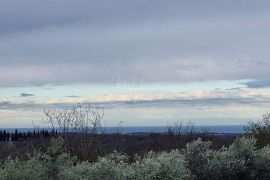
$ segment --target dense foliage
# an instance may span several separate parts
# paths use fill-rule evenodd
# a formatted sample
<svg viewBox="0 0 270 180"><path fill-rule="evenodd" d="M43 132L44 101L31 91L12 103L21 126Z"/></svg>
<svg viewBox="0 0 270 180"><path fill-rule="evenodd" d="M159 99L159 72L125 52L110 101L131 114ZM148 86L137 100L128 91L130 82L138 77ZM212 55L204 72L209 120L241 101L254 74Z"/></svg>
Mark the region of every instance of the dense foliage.
<svg viewBox="0 0 270 180"><path fill-rule="evenodd" d="M249 122L249 126L245 127L245 131L246 131L245 135L248 136L254 136L257 140L257 146L259 147L263 147L268 144L270 143L270 113L267 113L263 115L261 120L257 121L251 121Z"/></svg>
<svg viewBox="0 0 270 180"><path fill-rule="evenodd" d="M206 142L199 139L187 144L184 149L174 150L170 152L150 152L142 156L136 156L132 162L127 155L116 152L104 157L100 157L97 162L80 161L75 157L70 156L63 147L64 140L60 138L52 139L50 146L45 149L36 151L25 161L9 158L1 163L0 178L4 180L11 179L65 179L79 179L83 180L92 179L96 180L101 179L105 180L114 179L192 179L254 179L259 179L270 178L270 146L266 146L260 149L256 149L256 138L251 138L243 137L237 139L228 147L224 147L218 150L211 149L211 142Z"/></svg>

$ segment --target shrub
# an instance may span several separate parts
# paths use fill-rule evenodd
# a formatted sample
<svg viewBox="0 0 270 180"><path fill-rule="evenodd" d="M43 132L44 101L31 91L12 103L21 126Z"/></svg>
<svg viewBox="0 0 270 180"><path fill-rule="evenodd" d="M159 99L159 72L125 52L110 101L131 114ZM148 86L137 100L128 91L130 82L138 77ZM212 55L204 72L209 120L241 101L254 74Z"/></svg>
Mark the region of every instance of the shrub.
<svg viewBox="0 0 270 180"><path fill-rule="evenodd" d="M133 174L131 179L143 179L147 180L154 179L166 180L173 179L192 179L190 172L187 168L187 164L185 160L184 161L184 156L178 151L173 151L169 153L165 152L159 153L149 152L143 159L137 158L136 162L132 165L134 170Z"/></svg>
<svg viewBox="0 0 270 180"><path fill-rule="evenodd" d="M2 165L0 172L0 179L6 180L10 180L10 179L14 180L19 179L17 180L42 179L57 179L59 173L63 168L67 167L71 167L77 161L76 157L72 157L68 154L63 152L62 146L64 142L62 138L58 138L56 139L52 139L50 145L45 152L35 151L33 155L29 155L29 159L26 161L21 161L18 159L14 159L8 158Z"/></svg>
<svg viewBox="0 0 270 180"><path fill-rule="evenodd" d="M235 179L239 177L247 179L255 176L254 169L254 164L256 152L256 147L255 149L256 140L253 138L249 138L243 137L235 140L233 144L227 148L224 147L219 150L210 150L211 142L204 142L200 139L187 144L185 149L183 150L185 158L188 163L188 167L194 176L198 179Z"/></svg>
<svg viewBox="0 0 270 180"><path fill-rule="evenodd" d="M270 146L268 145L261 149L256 152L256 155L254 163L254 168L256 171L256 176L260 179L265 179L270 177Z"/></svg>
<svg viewBox="0 0 270 180"><path fill-rule="evenodd" d="M9 158L3 163L1 168L0 171L0 179L3 180L22 180L37 179L44 180L42 179L47 179L46 176L46 169L45 165L34 157L27 161L21 161L18 159L14 159Z"/></svg>
<svg viewBox="0 0 270 180"><path fill-rule="evenodd" d="M83 162L73 167L67 168L63 170L59 176L63 179L90 179L88 178L95 180L103 179L104 180L117 179L121 180L122 179L127 179L129 176L130 171L129 166L127 162L128 159L126 155L115 152L103 158L99 158L97 162L93 163L85 162Z"/></svg>
<svg viewBox="0 0 270 180"><path fill-rule="evenodd" d="M71 157L68 153L64 153L64 140L60 137L58 138L52 138L50 145L46 150L46 151L42 153L42 152L35 153L34 156L36 158L45 165L46 169L46 174L49 180L50 179L55 179L57 178L60 171L62 171L64 168L73 166L77 161L77 158L75 157Z"/></svg>
<svg viewBox="0 0 270 180"><path fill-rule="evenodd" d="M204 174L202 177L198 177L198 179L210 179L208 180L215 179L237 179L237 174L243 170L244 165L244 161L237 159L233 153L226 148L225 149L224 147L217 151L214 151L210 150L207 154L208 161L207 162L204 169Z"/></svg>
<svg viewBox="0 0 270 180"><path fill-rule="evenodd" d="M267 114L264 114L261 120L256 122L250 121L248 126L244 128L246 132L245 135L248 136L254 136L257 140L257 146L259 147L263 147L270 143L270 113L265 113Z"/></svg>
<svg viewBox="0 0 270 180"><path fill-rule="evenodd" d="M241 138L236 139L232 145L230 146L228 150L232 153L237 160L244 162L244 165L241 171L239 172L238 177L240 177L246 179L254 177L254 163L256 152L256 139L252 137L250 138L245 137L241 137Z"/></svg>
<svg viewBox="0 0 270 180"><path fill-rule="evenodd" d="M183 152L185 159L188 163L188 167L191 172L194 176L200 177L204 177L205 176L205 172L208 162L208 157L207 157L212 143L210 142L203 142L200 137L199 139L190 143L188 143L183 151Z"/></svg>

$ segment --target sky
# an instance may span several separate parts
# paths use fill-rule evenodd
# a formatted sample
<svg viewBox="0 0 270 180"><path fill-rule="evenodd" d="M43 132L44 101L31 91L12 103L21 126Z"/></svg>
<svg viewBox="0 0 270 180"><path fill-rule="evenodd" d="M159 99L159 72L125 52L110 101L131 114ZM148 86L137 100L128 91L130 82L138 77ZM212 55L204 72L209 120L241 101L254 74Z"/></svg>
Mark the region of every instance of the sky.
<svg viewBox="0 0 270 180"><path fill-rule="evenodd" d="M29 0L25 1L17 0L0 0L0 127L31 127L38 124L44 118L43 109L52 106L59 108L65 108L78 103L90 104L94 107L105 108L104 120L108 126L115 126L120 122L125 126L149 126L166 125L175 121L191 121L198 125L218 125L245 124L250 120L257 120L265 113L270 112L270 43L269 39L270 33L270 0L229 0L225 1L207 0L203 1L175 0L133 0Z"/></svg>

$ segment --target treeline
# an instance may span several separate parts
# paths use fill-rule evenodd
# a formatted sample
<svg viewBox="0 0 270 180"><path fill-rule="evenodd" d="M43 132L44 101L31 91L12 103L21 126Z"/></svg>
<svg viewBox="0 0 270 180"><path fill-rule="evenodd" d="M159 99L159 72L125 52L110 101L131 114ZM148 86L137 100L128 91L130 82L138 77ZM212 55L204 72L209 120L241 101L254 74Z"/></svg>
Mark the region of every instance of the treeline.
<svg viewBox="0 0 270 180"><path fill-rule="evenodd" d="M30 138L50 137L54 137L58 135L58 134L57 130L55 130L49 131L44 129L40 130L36 130L24 132L20 132L16 129L15 128L15 132L11 133L5 130L0 130L0 141L16 141L25 139Z"/></svg>

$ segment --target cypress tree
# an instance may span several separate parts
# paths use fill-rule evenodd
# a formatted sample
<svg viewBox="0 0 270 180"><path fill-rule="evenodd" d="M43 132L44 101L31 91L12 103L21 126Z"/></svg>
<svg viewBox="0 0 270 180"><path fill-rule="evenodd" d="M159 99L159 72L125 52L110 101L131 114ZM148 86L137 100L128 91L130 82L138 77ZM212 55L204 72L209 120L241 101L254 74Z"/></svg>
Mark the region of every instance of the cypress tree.
<svg viewBox="0 0 270 180"><path fill-rule="evenodd" d="M23 137L21 132L19 132L18 135L18 139L21 139Z"/></svg>
<svg viewBox="0 0 270 180"><path fill-rule="evenodd" d="M3 141L6 141L7 139L7 134L5 130L3 132Z"/></svg>
<svg viewBox="0 0 270 180"><path fill-rule="evenodd" d="M50 136L54 137L55 136L55 132L53 128L50 134Z"/></svg>
<svg viewBox="0 0 270 180"><path fill-rule="evenodd" d="M0 132L0 141L3 141L3 133L1 129Z"/></svg>
<svg viewBox="0 0 270 180"><path fill-rule="evenodd" d="M45 138L46 137L49 137L50 135L47 129L44 133Z"/></svg>
<svg viewBox="0 0 270 180"><path fill-rule="evenodd" d="M22 136L25 140L27 137L27 136L25 132L23 132Z"/></svg>
<svg viewBox="0 0 270 180"><path fill-rule="evenodd" d="M45 132L44 127L41 132L41 134L44 138L45 135Z"/></svg>
<svg viewBox="0 0 270 180"><path fill-rule="evenodd" d="M7 132L6 135L6 141L10 141L9 140L11 136L9 132Z"/></svg>
<svg viewBox="0 0 270 180"><path fill-rule="evenodd" d="M12 140L17 141L18 139L18 131L19 130L15 129L14 139Z"/></svg>
<svg viewBox="0 0 270 180"><path fill-rule="evenodd" d="M27 133L27 137L30 138L31 136L31 132L29 130Z"/></svg>

